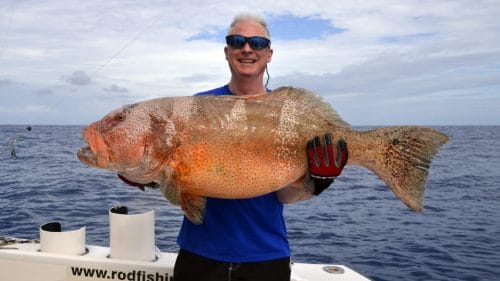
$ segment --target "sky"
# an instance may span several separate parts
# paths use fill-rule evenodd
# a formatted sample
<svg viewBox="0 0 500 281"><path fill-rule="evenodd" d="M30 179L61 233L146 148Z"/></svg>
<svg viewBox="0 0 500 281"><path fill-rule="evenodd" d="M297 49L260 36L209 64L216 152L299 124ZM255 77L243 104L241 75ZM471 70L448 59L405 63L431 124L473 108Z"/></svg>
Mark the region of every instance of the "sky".
<svg viewBox="0 0 500 281"><path fill-rule="evenodd" d="M224 85L229 81L230 75L223 51L225 33L234 16L240 13L251 13L261 16L268 22L274 53L269 67L269 87L290 86L306 88L324 97L350 125L500 125L500 1L432 0L314 1L263 0L249 1L215 1L161 0L49 1L0 0L0 124L87 124L99 119L112 110L123 105L158 97L185 96Z"/></svg>

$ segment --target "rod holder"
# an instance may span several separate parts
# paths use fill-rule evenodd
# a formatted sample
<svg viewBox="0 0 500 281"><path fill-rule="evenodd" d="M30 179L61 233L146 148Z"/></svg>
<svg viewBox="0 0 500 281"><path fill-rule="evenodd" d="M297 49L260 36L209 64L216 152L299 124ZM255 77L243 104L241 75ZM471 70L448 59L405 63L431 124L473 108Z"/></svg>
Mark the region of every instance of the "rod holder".
<svg viewBox="0 0 500 281"><path fill-rule="evenodd" d="M155 235L154 230L154 212L153 210L138 214L129 214L127 206L115 206L109 210L110 230L110 258L121 259L128 259L146 261L154 261L156 258Z"/></svg>
<svg viewBox="0 0 500 281"><path fill-rule="evenodd" d="M85 226L75 230L67 231L62 231L62 227L60 222L50 222L40 226L40 251L43 252L63 254L74 255L82 255L86 253L86 230Z"/></svg>

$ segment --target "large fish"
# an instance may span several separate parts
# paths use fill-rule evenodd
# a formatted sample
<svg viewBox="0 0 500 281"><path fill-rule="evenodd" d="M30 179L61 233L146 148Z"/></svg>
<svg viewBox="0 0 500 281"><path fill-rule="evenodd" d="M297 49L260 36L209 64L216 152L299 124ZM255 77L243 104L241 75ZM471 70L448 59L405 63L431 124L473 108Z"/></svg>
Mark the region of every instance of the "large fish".
<svg viewBox="0 0 500 281"><path fill-rule="evenodd" d="M180 204L187 217L195 223L202 223L206 197L225 198L249 198L275 191L286 185L303 179L307 171L306 143L313 137L331 133L335 139L342 138L348 143L348 165L359 165L367 168L379 176L406 205L417 212L421 211L425 186L431 159L448 139L446 135L433 129L413 126L388 127L367 131L354 131L322 97L303 89L283 87L266 94L247 96L204 96L170 97L144 101L117 109L84 129L83 136L90 146L79 149L77 156L84 164L116 172L129 181L144 184L157 183L168 200L175 204Z"/></svg>

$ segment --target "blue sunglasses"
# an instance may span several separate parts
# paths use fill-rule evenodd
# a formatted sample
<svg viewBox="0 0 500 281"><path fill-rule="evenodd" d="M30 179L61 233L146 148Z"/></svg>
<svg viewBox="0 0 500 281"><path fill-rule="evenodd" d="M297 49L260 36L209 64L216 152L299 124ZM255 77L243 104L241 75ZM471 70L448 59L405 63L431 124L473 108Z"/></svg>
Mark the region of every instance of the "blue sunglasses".
<svg viewBox="0 0 500 281"><path fill-rule="evenodd" d="M226 41L227 45L231 47L236 49L240 49L244 47L245 43L249 43L250 47L255 50L261 50L266 48L270 46L271 41L267 38L258 36L246 37L239 35L230 35L226 36Z"/></svg>

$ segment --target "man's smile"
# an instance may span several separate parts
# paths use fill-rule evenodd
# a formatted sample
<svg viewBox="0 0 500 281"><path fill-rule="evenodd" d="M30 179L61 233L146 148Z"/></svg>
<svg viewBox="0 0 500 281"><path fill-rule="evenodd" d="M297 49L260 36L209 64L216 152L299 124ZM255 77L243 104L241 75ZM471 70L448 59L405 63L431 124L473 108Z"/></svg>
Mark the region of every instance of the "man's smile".
<svg viewBox="0 0 500 281"><path fill-rule="evenodd" d="M258 60L252 59L239 59L237 60L241 63L251 64L256 62Z"/></svg>

